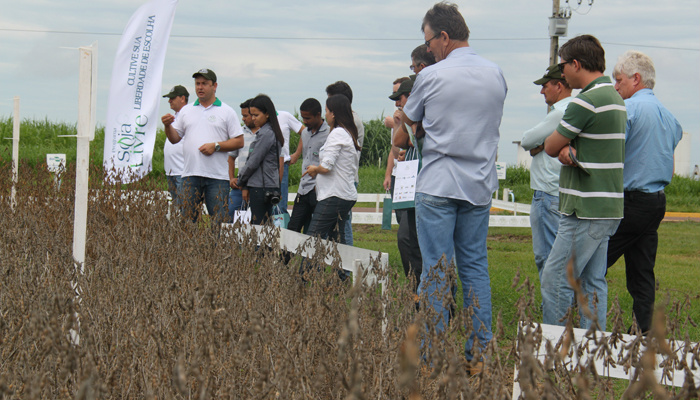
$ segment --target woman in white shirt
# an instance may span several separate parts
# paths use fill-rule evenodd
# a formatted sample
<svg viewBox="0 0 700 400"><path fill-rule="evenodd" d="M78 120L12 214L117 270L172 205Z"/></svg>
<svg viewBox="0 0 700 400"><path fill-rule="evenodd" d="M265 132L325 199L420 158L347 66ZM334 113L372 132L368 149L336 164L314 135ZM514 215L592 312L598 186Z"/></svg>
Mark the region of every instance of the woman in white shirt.
<svg viewBox="0 0 700 400"><path fill-rule="evenodd" d="M326 121L332 129L325 143L321 148L319 153L320 165L310 165L304 173L316 178L317 204L308 230L309 235L337 241L340 236L340 243L345 243L344 235L337 232L343 232L347 216L357 199L357 191L354 184L357 168L356 155L361 149L358 143L358 131L354 122L349 99L343 95L334 95L329 97L326 102Z"/></svg>

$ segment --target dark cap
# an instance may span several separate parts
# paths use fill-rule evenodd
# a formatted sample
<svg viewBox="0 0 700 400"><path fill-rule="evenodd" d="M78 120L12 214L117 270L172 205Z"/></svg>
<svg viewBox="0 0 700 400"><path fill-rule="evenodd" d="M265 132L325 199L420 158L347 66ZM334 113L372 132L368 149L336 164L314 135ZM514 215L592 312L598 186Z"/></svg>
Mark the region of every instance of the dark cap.
<svg viewBox="0 0 700 400"><path fill-rule="evenodd" d="M180 85L175 85L170 91L170 92L165 95L162 96L162 97L171 99L180 96L184 96L189 97L189 94L187 90L184 86Z"/></svg>
<svg viewBox="0 0 700 400"><path fill-rule="evenodd" d="M196 72L191 76L194 78L200 76L215 83L217 82L217 78L215 73L212 70L204 68Z"/></svg>
<svg viewBox="0 0 700 400"><path fill-rule="evenodd" d="M539 79L532 82L537 85L542 85L553 79L560 80L564 79L558 66L558 64L555 64L548 67L543 77Z"/></svg>
<svg viewBox="0 0 700 400"><path fill-rule="evenodd" d="M396 101L400 99L402 94L406 94L404 95L409 96L411 92L413 85L413 80L409 79L407 80L402 82L396 92L393 92L389 97L391 100Z"/></svg>

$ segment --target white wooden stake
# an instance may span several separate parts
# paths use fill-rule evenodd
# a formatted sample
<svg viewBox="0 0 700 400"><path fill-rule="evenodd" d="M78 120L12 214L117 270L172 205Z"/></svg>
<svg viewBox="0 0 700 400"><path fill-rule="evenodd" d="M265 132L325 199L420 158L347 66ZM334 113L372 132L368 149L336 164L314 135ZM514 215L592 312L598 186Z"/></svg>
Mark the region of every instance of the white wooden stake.
<svg viewBox="0 0 700 400"><path fill-rule="evenodd" d="M13 183L11 193L11 209L14 210L16 203L16 185L18 181L19 150L20 128L20 110L19 112L20 99L17 95L12 99L14 100L13 121L12 155L13 164L12 175L12 181Z"/></svg>
<svg viewBox="0 0 700 400"><path fill-rule="evenodd" d="M93 64L96 58L97 42L90 47L79 47L80 67L78 103L79 110L78 115L77 136L76 173L76 184L74 226L73 253L76 269L79 274L84 274L88 197L89 159L89 153L90 141L94 138L95 120L94 115L96 71ZM74 344L79 345L80 338L77 331L71 330L71 337ZM80 289L77 282L73 282L73 287L76 292L76 301L80 303Z"/></svg>

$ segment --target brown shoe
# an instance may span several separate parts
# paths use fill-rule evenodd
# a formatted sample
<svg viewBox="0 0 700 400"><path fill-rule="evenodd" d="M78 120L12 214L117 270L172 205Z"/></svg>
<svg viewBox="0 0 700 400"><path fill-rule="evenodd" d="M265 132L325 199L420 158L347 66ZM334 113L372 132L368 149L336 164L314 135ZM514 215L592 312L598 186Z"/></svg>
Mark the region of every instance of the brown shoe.
<svg viewBox="0 0 700 400"><path fill-rule="evenodd" d="M471 364L467 367L467 373L469 376L473 376L481 374L483 370L484 365L482 361L481 361Z"/></svg>

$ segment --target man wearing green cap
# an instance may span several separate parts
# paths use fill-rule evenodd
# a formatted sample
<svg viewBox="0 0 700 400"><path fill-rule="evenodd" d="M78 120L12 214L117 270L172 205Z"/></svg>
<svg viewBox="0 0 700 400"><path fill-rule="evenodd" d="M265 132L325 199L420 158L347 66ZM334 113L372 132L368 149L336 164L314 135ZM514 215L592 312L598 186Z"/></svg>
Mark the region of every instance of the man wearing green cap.
<svg viewBox="0 0 700 400"><path fill-rule="evenodd" d="M182 173L184 166L184 156L182 148L182 142L175 144L166 138L164 145L164 168L168 184L168 189L172 198L173 204L179 208L180 204L178 193L181 189L182 185ZM189 93L185 87L181 85L176 85L162 98L167 98L171 108L175 113L174 118L176 118L180 110L188 103Z"/></svg>
<svg viewBox="0 0 700 400"><path fill-rule="evenodd" d="M411 208L397 209L395 211L399 227L397 234L397 242L404 270L407 277L413 275L417 285L419 285L422 271L422 257L417 235L415 207ZM394 123L396 127L401 124L401 117L400 110L402 110L406 103L413 87L413 79L408 79L401 82L398 87L388 98L394 101L398 109L394 116ZM406 160L414 160L418 157L413 147L406 152ZM393 181L391 187L393 193Z"/></svg>
<svg viewBox="0 0 700 400"><path fill-rule="evenodd" d="M533 251L535 256L535 261L540 279L546 261L556 237L560 217L559 208L559 179L561 164L557 159L550 157L543 152L545 139L555 130L562 118L570 101L572 100L570 87L562 77L559 65L555 64L547 68L543 77L533 83L542 86L540 93L544 95L545 101L549 107L549 111L545 119L532 128L524 132L521 144L524 149L529 151L533 157L530 169L531 188L534 190L530 218L532 230Z"/></svg>
<svg viewBox="0 0 700 400"><path fill-rule="evenodd" d="M173 143L183 142L184 161L182 199L182 212L185 217L196 222L198 218L197 208L203 195L209 215L216 224L226 221L229 184L227 153L244 146L243 133L236 111L216 97L217 79L215 72L205 68L194 73L196 93L198 98L192 105L181 109L176 120L170 113L162 117L167 137Z"/></svg>

